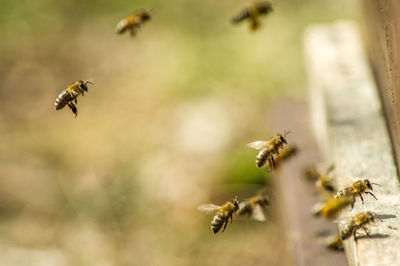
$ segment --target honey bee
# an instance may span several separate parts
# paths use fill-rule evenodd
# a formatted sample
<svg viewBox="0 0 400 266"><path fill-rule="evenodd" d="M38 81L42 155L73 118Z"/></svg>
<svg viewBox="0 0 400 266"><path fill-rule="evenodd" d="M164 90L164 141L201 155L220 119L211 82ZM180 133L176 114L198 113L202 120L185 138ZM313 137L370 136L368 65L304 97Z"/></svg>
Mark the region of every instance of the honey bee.
<svg viewBox="0 0 400 266"><path fill-rule="evenodd" d="M329 177L329 173L334 169L334 166L332 165L326 170L325 174L323 174L319 173L319 175L315 183L316 188L330 193L335 192L336 192L336 190L333 184L333 181L331 177Z"/></svg>
<svg viewBox="0 0 400 266"><path fill-rule="evenodd" d="M320 173L316 165L314 164L312 164L304 169L303 174L306 179L310 182L311 182L315 183L318 179L320 175Z"/></svg>
<svg viewBox="0 0 400 266"><path fill-rule="evenodd" d="M83 97L84 95L85 90L87 93L88 89L87 83L88 84L94 84L90 81L80 80L76 82L75 82L69 86L68 87L68 88L62 91L57 98L55 102L56 111L61 109L65 106L68 105L68 106L72 111L75 115L75 117L77 116L78 112L76 106L77 102L77 98L81 93Z"/></svg>
<svg viewBox="0 0 400 266"><path fill-rule="evenodd" d="M276 167L276 164L273 156L274 154L279 155L279 149L283 148L284 144L288 144L285 138L287 134L291 133L289 132L283 132L285 133L281 134L280 133L266 141L257 141L247 144L247 146L255 149L260 150L256 158L256 164L258 168L259 168L265 165L267 161L269 166L268 171Z"/></svg>
<svg viewBox="0 0 400 266"><path fill-rule="evenodd" d="M325 246L330 249L340 251L344 250L343 242L341 238L340 233L338 233L336 234L331 236L326 239Z"/></svg>
<svg viewBox="0 0 400 266"><path fill-rule="evenodd" d="M265 210L269 205L269 198L265 195L259 194L240 202L239 207L239 209L237 213L238 216L244 216L251 217L256 220L259 221L265 221L266 219L265 214Z"/></svg>
<svg viewBox="0 0 400 266"><path fill-rule="evenodd" d="M223 226L222 232L224 232L228 223L229 219L231 219L231 224L232 222L232 216L238 212L239 208L239 203L236 197L232 200L227 202L221 206L210 204L202 205L197 209L208 212L212 212L216 211L216 213L212 220L211 225L211 229L214 233L214 234L218 233L221 229Z"/></svg>
<svg viewBox="0 0 400 266"><path fill-rule="evenodd" d="M286 160L287 160L297 154L298 150L297 146L293 145L292 145L283 149L279 155L275 160L276 169L277 168L278 168L280 163ZM268 169L268 171L271 171L273 169Z"/></svg>
<svg viewBox="0 0 400 266"><path fill-rule="evenodd" d="M120 21L117 25L115 31L117 34L121 34L128 30L130 31L130 33L131 37L135 36L138 30L144 22L145 22L151 19L150 13L148 11L144 10L137 10L133 12L129 15L129 16Z"/></svg>
<svg viewBox="0 0 400 266"><path fill-rule="evenodd" d="M262 15L266 15L271 12L273 11L272 5L271 2L267 1L259 1L254 3L250 6L244 9L232 18L231 21L233 24L237 24L247 19L250 21L250 30L253 31L257 30L260 26L261 25L259 21L258 17Z"/></svg>
<svg viewBox="0 0 400 266"><path fill-rule="evenodd" d="M364 200L362 196L363 193L370 194L373 198L377 199L373 193L367 190L369 190L373 191L373 189L372 184L374 184L378 185L380 184L372 183L367 179L363 179L365 180L358 180L352 184L352 186L345 187L343 190L337 192L337 194L333 197L338 198L349 195L359 196L362 200L362 204L364 204ZM351 207L352 210L354 206L354 202Z"/></svg>
<svg viewBox="0 0 400 266"><path fill-rule="evenodd" d="M322 204L318 204L314 207L313 214L316 216L324 216L325 218L332 219L336 218L339 212L349 205L353 205L355 201L355 196L353 195L348 195L341 197L337 198L331 197L324 203Z"/></svg>
<svg viewBox="0 0 400 266"><path fill-rule="evenodd" d="M368 211L369 212L365 212L359 213L353 217L351 219L348 223L344 222L344 225L340 233L340 236L342 240L346 240L347 239L353 234L355 241L357 241L356 233L359 228L363 229L368 236L370 233L366 225L370 223L371 222L375 222L375 220L376 214L372 212Z"/></svg>

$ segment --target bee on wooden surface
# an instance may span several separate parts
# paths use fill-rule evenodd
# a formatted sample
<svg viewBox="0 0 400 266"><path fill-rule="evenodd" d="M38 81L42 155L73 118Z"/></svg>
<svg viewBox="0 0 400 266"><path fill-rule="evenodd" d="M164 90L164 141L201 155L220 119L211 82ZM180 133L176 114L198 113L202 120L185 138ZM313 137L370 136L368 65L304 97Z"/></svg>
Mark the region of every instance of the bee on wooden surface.
<svg viewBox="0 0 400 266"><path fill-rule="evenodd" d="M266 195L258 194L250 198L240 202L239 207L239 209L237 213L238 216L244 216L251 217L256 220L259 221L266 221L265 211L266 209L269 205L269 199Z"/></svg>
<svg viewBox="0 0 400 266"><path fill-rule="evenodd" d="M276 165L274 158L274 154L279 155L279 149L283 148L284 144L288 144L285 138L287 134L291 133L289 132L283 132L285 133L281 134L280 133L266 141L257 141L247 144L247 146L255 149L260 150L260 151L256 158L256 164L258 168L259 168L265 165L268 160L269 171L277 166Z"/></svg>
<svg viewBox="0 0 400 266"><path fill-rule="evenodd" d="M272 5L271 2L267 1L259 1L254 3L250 6L244 9L232 18L231 21L233 24L237 24L243 21L248 19L250 23L250 30L253 31L257 30L260 27L259 16L263 15L267 15L269 13L273 11Z"/></svg>
<svg viewBox="0 0 400 266"><path fill-rule="evenodd" d="M293 145L289 146L288 146L282 150L275 160L276 169L277 168L278 168L280 164L281 163L291 158L297 154L298 150L297 146ZM273 169L268 169L268 171L271 171Z"/></svg>
<svg viewBox="0 0 400 266"><path fill-rule="evenodd" d="M216 211L216 213L212 220L211 225L211 229L215 234L219 232L223 227L222 232L224 232L228 223L229 219L231 219L231 224L232 222L232 216L238 212L239 208L239 203L237 199L237 198L234 199L225 203L224 205L220 206L212 204L207 204L199 206L199 210L208 212L212 212Z"/></svg>
<svg viewBox="0 0 400 266"><path fill-rule="evenodd" d="M347 222L343 221L342 222L344 225L342 229L341 230L340 236L342 240L346 240L347 239L352 235L354 236L355 241L357 241L356 233L359 228L363 229L368 236L370 232L366 226L371 222L375 222L375 218L376 214L372 212L369 211L367 212L358 213L358 214L351 218L351 220Z"/></svg>
<svg viewBox="0 0 400 266"><path fill-rule="evenodd" d="M348 195L341 197L337 198L331 197L326 202L322 204L318 204L314 207L313 214L316 216L324 216L325 218L332 219L336 218L339 212L349 205L353 205L355 201L355 196L353 195Z"/></svg>
<svg viewBox="0 0 400 266"><path fill-rule="evenodd" d="M340 251L344 250L343 242L340 236L340 233L337 233L337 234L327 237L325 244L326 247L333 250Z"/></svg>
<svg viewBox="0 0 400 266"><path fill-rule="evenodd" d="M371 183L368 179L363 179L365 180L358 180L354 182L351 186L346 187L342 190L337 192L337 194L333 197L338 198L349 195L359 196L362 200L362 204L364 204L364 200L362 196L363 193L370 194L373 198L377 199L373 193L372 194L373 189L372 184L380 185L375 183ZM351 207L352 210L354 206L354 202Z"/></svg>
<svg viewBox="0 0 400 266"><path fill-rule="evenodd" d="M80 81L75 82L69 86L68 87L68 88L62 91L57 98L55 102L56 111L61 109L65 106L68 105L68 106L72 111L75 115L75 117L77 116L78 112L76 106L77 102L77 98L81 93L83 97L84 95L85 90L87 93L88 89L87 83L88 84L94 84L90 81L78 80Z"/></svg>
<svg viewBox="0 0 400 266"><path fill-rule="evenodd" d="M128 30L130 33L131 37L135 36L138 30L142 25L142 24L151 19L150 13L148 11L144 10L136 10L127 17L120 21L117 25L115 30L117 34L121 34Z"/></svg>

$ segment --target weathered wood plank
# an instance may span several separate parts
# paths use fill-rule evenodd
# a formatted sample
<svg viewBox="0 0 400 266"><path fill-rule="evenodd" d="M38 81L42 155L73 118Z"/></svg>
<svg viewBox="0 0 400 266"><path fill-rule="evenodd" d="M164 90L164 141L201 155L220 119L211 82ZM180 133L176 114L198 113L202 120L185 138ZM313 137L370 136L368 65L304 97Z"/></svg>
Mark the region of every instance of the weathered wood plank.
<svg viewBox="0 0 400 266"><path fill-rule="evenodd" d="M315 26L308 30L305 37L305 49L310 83L313 120L315 132L327 161L333 162L336 167L336 180L340 188L352 183L352 178L366 178L383 186L376 186L374 192L378 199L377 201L366 194L364 206L358 200L353 211L343 214L347 216L364 211L375 211L380 217L376 224L370 226L372 235L368 237L361 237L357 243L352 239L345 241L346 254L350 265L397 265L400 261L400 189L391 145L376 87L367 63L358 33L354 25L348 22L341 22L336 24Z"/></svg>

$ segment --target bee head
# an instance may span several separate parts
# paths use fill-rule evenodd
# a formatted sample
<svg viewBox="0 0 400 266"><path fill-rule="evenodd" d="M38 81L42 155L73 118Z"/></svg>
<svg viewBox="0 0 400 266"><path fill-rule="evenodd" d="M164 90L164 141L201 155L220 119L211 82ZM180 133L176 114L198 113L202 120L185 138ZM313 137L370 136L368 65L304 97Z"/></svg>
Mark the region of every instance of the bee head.
<svg viewBox="0 0 400 266"><path fill-rule="evenodd" d="M146 21L151 19L150 13L146 11L143 12L141 17L142 21Z"/></svg>
<svg viewBox="0 0 400 266"><path fill-rule="evenodd" d="M261 1L256 3L257 11L262 14L267 13L273 10L271 3L268 1Z"/></svg>
<svg viewBox="0 0 400 266"><path fill-rule="evenodd" d="M367 215L367 219L373 221L374 223L376 215L376 214L372 212L369 211L365 214Z"/></svg>
<svg viewBox="0 0 400 266"><path fill-rule="evenodd" d="M287 135L291 132L285 132L287 131L283 132L283 134L278 134L279 140L284 143L287 144L286 138L285 140L286 135Z"/></svg>
<svg viewBox="0 0 400 266"><path fill-rule="evenodd" d="M235 208L239 209L239 203L237 197L237 195L232 201L233 205L234 203Z"/></svg>
<svg viewBox="0 0 400 266"><path fill-rule="evenodd" d="M88 91L88 87L87 84L94 84L90 81L86 81L80 80L79 82L79 86L82 90L87 91Z"/></svg>
<svg viewBox="0 0 400 266"><path fill-rule="evenodd" d="M369 190L373 191L373 188L371 183L368 179L364 179L364 181L368 189L371 189Z"/></svg>

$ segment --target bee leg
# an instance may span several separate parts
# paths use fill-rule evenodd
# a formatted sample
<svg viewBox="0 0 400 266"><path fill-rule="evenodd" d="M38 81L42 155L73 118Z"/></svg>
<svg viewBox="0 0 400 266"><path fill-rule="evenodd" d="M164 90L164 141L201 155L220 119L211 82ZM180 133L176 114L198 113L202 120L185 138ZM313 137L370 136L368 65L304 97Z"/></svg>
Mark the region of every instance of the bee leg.
<svg viewBox="0 0 400 266"><path fill-rule="evenodd" d="M78 113L78 112L76 107L73 103L69 102L68 105L68 106L72 111L75 115L76 118Z"/></svg>
<svg viewBox="0 0 400 266"><path fill-rule="evenodd" d="M270 156L272 163L274 169L276 166L275 160L274 159L272 154L271 157Z"/></svg>
<svg viewBox="0 0 400 266"><path fill-rule="evenodd" d="M224 227L222 231L223 233L225 231L228 221L229 217L227 217L224 222Z"/></svg>
<svg viewBox="0 0 400 266"><path fill-rule="evenodd" d="M356 233L358 229L359 228L356 228L353 233L354 239L357 244L357 239L358 241L356 234Z"/></svg>
<svg viewBox="0 0 400 266"><path fill-rule="evenodd" d="M367 235L368 237L370 234L370 233L368 229L368 227L367 229L364 225L362 228Z"/></svg>
<svg viewBox="0 0 400 266"><path fill-rule="evenodd" d="M352 211L354 207L355 203L355 200L351 205L351 207L350 211Z"/></svg>
<svg viewBox="0 0 400 266"><path fill-rule="evenodd" d="M364 205L364 201L362 196L361 193L358 193L359 196L361 200L363 205Z"/></svg>
<svg viewBox="0 0 400 266"><path fill-rule="evenodd" d="M372 192L367 191L366 194L369 194L377 200L378 200Z"/></svg>

